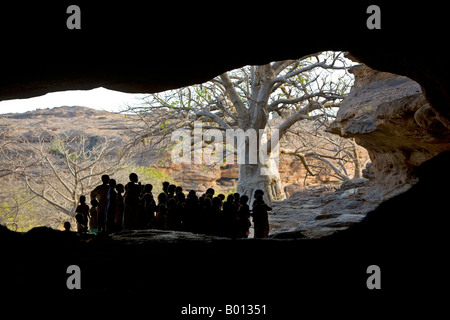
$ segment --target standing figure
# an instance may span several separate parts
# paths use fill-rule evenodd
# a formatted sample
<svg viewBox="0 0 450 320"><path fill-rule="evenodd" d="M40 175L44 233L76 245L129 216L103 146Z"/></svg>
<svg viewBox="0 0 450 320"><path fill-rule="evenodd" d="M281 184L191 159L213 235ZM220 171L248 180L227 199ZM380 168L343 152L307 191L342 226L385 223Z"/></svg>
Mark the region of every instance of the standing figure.
<svg viewBox="0 0 450 320"><path fill-rule="evenodd" d="M86 223L82 214L81 213L77 213L75 216L75 217L77 224L77 231L80 233L85 233L87 230Z"/></svg>
<svg viewBox="0 0 450 320"><path fill-rule="evenodd" d="M160 193L158 196L158 204L156 210L156 216L155 225L157 229L161 229L163 230L167 228L167 194L165 193Z"/></svg>
<svg viewBox="0 0 450 320"><path fill-rule="evenodd" d="M115 220L116 229L120 232L123 228L124 205L124 198L123 194L125 189L124 188L123 184L118 184L116 185L117 197Z"/></svg>
<svg viewBox="0 0 450 320"><path fill-rule="evenodd" d="M87 229L89 218L89 207L86 203L86 197L83 195L81 195L79 199L79 204L76 209L76 214L80 213L81 214L82 214L84 221L84 225Z"/></svg>
<svg viewBox="0 0 450 320"><path fill-rule="evenodd" d="M145 228L149 228L154 222L155 215L156 205L152 192L153 186L150 184L146 184L143 191L144 193L142 197L142 202L143 208L141 212L143 216L141 220L142 220L144 229Z"/></svg>
<svg viewBox="0 0 450 320"><path fill-rule="evenodd" d="M233 194L234 198L234 203L236 207L237 211L239 211L242 204L240 202L240 195L239 193L235 193Z"/></svg>
<svg viewBox="0 0 450 320"><path fill-rule="evenodd" d="M162 187L164 194L165 192L167 196L168 193L168 188L170 184L169 182L165 181L162 183L163 187Z"/></svg>
<svg viewBox="0 0 450 320"><path fill-rule="evenodd" d="M98 231L98 215L97 210L99 202L95 199L92 199L91 202L91 207L89 211L90 218L89 223L89 228L91 231L92 232L97 233Z"/></svg>
<svg viewBox="0 0 450 320"><path fill-rule="evenodd" d="M185 204L185 208L184 212L183 221L184 230L186 231L195 232L195 234L198 230L198 214L199 210L198 203L198 198L195 191L191 190L188 194Z"/></svg>
<svg viewBox="0 0 450 320"><path fill-rule="evenodd" d="M176 230L177 218L177 211L176 202L175 198L170 198L170 193L167 202L167 213L166 228L170 230Z"/></svg>
<svg viewBox="0 0 450 320"><path fill-rule="evenodd" d="M176 185L171 184L170 186L169 184L167 191L168 191L167 193L168 199L166 200L168 200L175 197L175 195Z"/></svg>
<svg viewBox="0 0 450 320"><path fill-rule="evenodd" d="M233 195L229 195L226 201L223 205L223 210L222 215L223 217L222 222L223 232L223 236L228 237L232 237L233 239L236 235L236 231L237 213L236 205L234 203L234 197Z"/></svg>
<svg viewBox="0 0 450 320"><path fill-rule="evenodd" d="M237 230L237 237L242 238L248 238L249 233L249 229L251 225L250 219L250 212L249 207L247 203L249 199L248 196L244 195L242 196L241 196L239 200L240 206L238 213Z"/></svg>
<svg viewBox="0 0 450 320"><path fill-rule="evenodd" d="M110 187L107 194L106 218L106 228L105 228L107 232L111 232L115 230L115 220L117 201L117 193L115 190L116 186L116 182L114 179L110 179L109 183Z"/></svg>
<svg viewBox="0 0 450 320"><path fill-rule="evenodd" d="M141 186L138 183L138 177L136 173L131 173L129 176L130 181L126 184L125 188L124 205L125 203L124 212L124 229L131 230L136 228L137 218L137 213L139 209L139 198L141 190Z"/></svg>
<svg viewBox="0 0 450 320"><path fill-rule="evenodd" d="M88 221L89 211L89 206L87 206L85 202L86 200L85 196L80 196L80 200L79 198L80 203L77 207L75 213L75 217L77 224L77 230L79 233L83 233L87 232Z"/></svg>
<svg viewBox="0 0 450 320"><path fill-rule="evenodd" d="M263 195L258 193L255 197L255 200L253 204L253 214L252 212L255 233L254 238L267 238L269 232L268 211L272 211L272 208L268 207L263 200Z"/></svg>
<svg viewBox="0 0 450 320"><path fill-rule="evenodd" d="M92 191L90 196L91 200L96 199L98 202L97 215L98 227L98 231L104 231L105 229L105 220L107 200L107 194L109 189L109 185L108 185L110 178L108 175L104 175L101 177L102 183L102 184L98 186Z"/></svg>

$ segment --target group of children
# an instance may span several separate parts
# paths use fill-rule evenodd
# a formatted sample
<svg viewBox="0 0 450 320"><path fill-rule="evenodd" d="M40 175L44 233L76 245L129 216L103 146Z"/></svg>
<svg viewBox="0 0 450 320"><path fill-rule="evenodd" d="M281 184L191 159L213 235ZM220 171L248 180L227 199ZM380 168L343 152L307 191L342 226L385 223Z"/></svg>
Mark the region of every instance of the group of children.
<svg viewBox="0 0 450 320"><path fill-rule="evenodd" d="M264 191L260 190L255 191L253 204L251 211L248 204L249 197L236 193L225 198L224 194L215 195L214 189L210 188L199 198L193 189L185 196L182 187L163 182L163 192L158 195L156 203L152 194L153 185L149 184L141 185L136 174L132 172L129 177L130 181L125 186L118 184L107 175L102 175L102 184L96 187L91 193L91 208L87 205L85 196L80 196L80 203L76 209L77 228L79 232L85 232L89 229L93 232L115 232L123 230L148 229L148 228L178 230L235 238L248 238L251 224L249 216L253 216L254 238L266 238L269 232L268 211L273 210L263 202Z"/></svg>

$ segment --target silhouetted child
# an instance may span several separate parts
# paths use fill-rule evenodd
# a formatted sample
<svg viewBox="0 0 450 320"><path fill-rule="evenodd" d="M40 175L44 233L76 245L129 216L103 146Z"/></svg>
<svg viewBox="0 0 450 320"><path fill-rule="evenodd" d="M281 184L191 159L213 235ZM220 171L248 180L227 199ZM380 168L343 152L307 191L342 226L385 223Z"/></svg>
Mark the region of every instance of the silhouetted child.
<svg viewBox="0 0 450 320"><path fill-rule="evenodd" d="M106 226L105 230L108 232L111 232L115 230L115 219L116 211L117 197L117 193L115 190L116 186L116 182L114 179L110 179L109 184L110 188L108 191L107 196L106 217Z"/></svg>
<svg viewBox="0 0 450 320"><path fill-rule="evenodd" d="M79 232L80 233L82 232L78 231L78 233L71 232L71 224L69 221L65 221L63 225L64 227L63 236L61 240L67 241L69 243L73 243L73 241L78 241L80 238Z"/></svg>
<svg viewBox="0 0 450 320"><path fill-rule="evenodd" d="M222 206L223 204L221 198L217 197L213 197L211 203L212 201L211 218L210 216L211 224L211 233L215 235L222 236L224 236L225 230L225 228L223 224L224 216L223 218Z"/></svg>
<svg viewBox="0 0 450 320"><path fill-rule="evenodd" d="M166 196L168 193L168 188L170 184L169 182L165 181L161 184L163 185L162 189L165 194L166 192Z"/></svg>
<svg viewBox="0 0 450 320"><path fill-rule="evenodd" d="M194 190L190 190L188 193L187 199L190 199L195 197L198 201L198 198L196 194L196 191Z"/></svg>
<svg viewBox="0 0 450 320"><path fill-rule="evenodd" d="M198 226L197 226L199 218L199 211L198 198L195 191L191 190L188 194L185 204L185 209L183 218L183 222L184 230L194 232L198 232Z"/></svg>
<svg viewBox="0 0 450 320"><path fill-rule="evenodd" d="M249 229L251 225L250 219L250 212L249 207L247 203L249 199L248 196L244 195L239 199L240 207L238 212L237 231L237 237L244 238L248 238L249 233Z"/></svg>
<svg viewBox="0 0 450 320"><path fill-rule="evenodd" d="M264 191L260 189L258 189L254 191L253 200L254 201L255 201L257 195L261 195L264 196ZM254 206L254 202L253 202L252 207Z"/></svg>
<svg viewBox="0 0 450 320"><path fill-rule="evenodd" d="M169 200L170 198L174 198L175 196L175 194L176 186L172 184L170 186L169 184L167 195L168 196L167 199Z"/></svg>
<svg viewBox="0 0 450 320"><path fill-rule="evenodd" d="M185 206L186 198L185 194L181 191L177 191L175 198L176 202L176 221L175 230L181 230L183 229L183 225L185 213ZM176 190L182 190L182 188L178 186Z"/></svg>
<svg viewBox="0 0 450 320"><path fill-rule="evenodd" d="M212 196L211 194L207 194L207 196L202 200L201 216L199 222L199 226L201 234L202 233L210 234L214 234L216 228L215 218L214 214L212 210L212 201L210 197L208 196Z"/></svg>
<svg viewBox="0 0 450 320"><path fill-rule="evenodd" d="M165 193L160 193L158 196L158 204L156 210L155 227L158 229L162 229L162 230L166 229L167 225L167 202L166 204L167 198L167 194Z"/></svg>
<svg viewBox="0 0 450 320"><path fill-rule="evenodd" d="M80 196L80 200L79 198L80 203L77 207L75 211L75 219L77 223L77 230L79 233L86 232L87 230L89 212L89 208L85 203L86 199L85 196Z"/></svg>
<svg viewBox="0 0 450 320"><path fill-rule="evenodd" d="M175 197L179 192L183 192L183 188L180 186L176 186L175 191Z"/></svg>
<svg viewBox="0 0 450 320"><path fill-rule="evenodd" d="M212 199L214 197L215 191L213 188L208 188L206 191L206 195L210 194L210 199Z"/></svg>
<svg viewBox="0 0 450 320"><path fill-rule="evenodd" d="M76 213L75 218L75 219L77 223L77 230L79 233L83 233L87 231L87 228L85 219L82 213Z"/></svg>
<svg viewBox="0 0 450 320"><path fill-rule="evenodd" d="M98 206L98 202L96 199L92 199L91 202L91 207L89 211L90 216L89 225L89 229L93 232L95 233L98 232L98 215L97 210Z"/></svg>
<svg viewBox="0 0 450 320"><path fill-rule="evenodd" d="M71 225L69 221L65 221L63 227L64 225L64 231L66 232L70 232L71 230Z"/></svg>
<svg viewBox="0 0 450 320"><path fill-rule="evenodd" d="M115 220L116 229L119 231L123 229L123 225L124 207L124 199L123 195L124 191L124 187L123 184L118 184L116 185L117 197Z"/></svg>
<svg viewBox="0 0 450 320"><path fill-rule="evenodd" d="M89 218L89 207L86 203L86 197L83 195L81 195L79 199L79 204L77 207L75 212L77 213L81 213L83 215L84 219L84 224L87 228L88 224Z"/></svg>
<svg viewBox="0 0 450 320"><path fill-rule="evenodd" d="M236 207L234 203L234 197L233 195L229 195L226 201L223 205L223 214L222 212L223 217L222 226L223 230L222 235L226 236L227 237L235 237L236 235L236 227L237 215L237 211Z"/></svg>
<svg viewBox="0 0 450 320"><path fill-rule="evenodd" d="M240 206L241 208L240 198L240 194L236 192L236 193L233 194L234 198L234 203L236 207L236 208L239 212Z"/></svg>
<svg viewBox="0 0 450 320"><path fill-rule="evenodd" d="M150 184L146 184L143 191L144 193L142 197L143 209L142 211L143 217L142 216L143 227L146 228L150 227L153 224L155 216L156 204L151 191L152 191L153 186Z"/></svg>
<svg viewBox="0 0 450 320"><path fill-rule="evenodd" d="M223 193L219 193L217 197L221 199L221 211L223 207L223 203L225 202L225 198L226 198L224 194Z"/></svg>
<svg viewBox="0 0 450 320"><path fill-rule="evenodd" d="M219 215L221 213L222 207L222 199L219 197L213 197L212 202L212 210L215 215Z"/></svg>
<svg viewBox="0 0 450 320"><path fill-rule="evenodd" d="M138 177L136 173L132 173L128 176L130 180L125 187L125 192L124 201L125 205L124 212L124 229L129 230L136 228L137 212L139 208L139 199L141 188L140 184L138 184Z"/></svg>
<svg viewBox="0 0 450 320"><path fill-rule="evenodd" d="M177 220L177 213L176 202L175 198L169 198L168 197L167 204L167 229L172 230L176 230ZM169 196L170 197L170 193Z"/></svg>
<svg viewBox="0 0 450 320"><path fill-rule="evenodd" d="M272 208L268 207L263 200L263 194L258 194L255 196L255 200L253 204L253 214L252 212L255 233L254 238L267 238L269 232L268 211L272 211Z"/></svg>
<svg viewBox="0 0 450 320"><path fill-rule="evenodd" d="M106 208L107 194L109 189L109 185L108 185L110 178L108 175L104 175L102 177L101 176L102 184L98 186L92 191L90 196L92 201L92 199L96 199L98 202L97 214L98 226L98 230L100 231L104 231L105 225Z"/></svg>

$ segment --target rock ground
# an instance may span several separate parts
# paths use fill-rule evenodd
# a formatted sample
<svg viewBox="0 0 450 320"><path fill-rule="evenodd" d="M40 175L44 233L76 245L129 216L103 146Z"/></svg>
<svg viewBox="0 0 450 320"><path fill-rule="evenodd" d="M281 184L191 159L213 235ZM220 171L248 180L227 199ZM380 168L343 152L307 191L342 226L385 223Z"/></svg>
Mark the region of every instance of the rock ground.
<svg viewBox="0 0 450 320"><path fill-rule="evenodd" d="M288 199L281 201L275 202L273 209L273 214L269 216L269 221L271 228L270 236L274 238L318 238L329 235L335 232L346 229L352 225L359 222L365 217L367 213L373 210L382 202L410 188L410 185L406 185L402 188L394 190L382 190L370 180L363 178L349 180L341 185L319 185L310 187L308 190L297 192Z"/></svg>
<svg viewBox="0 0 450 320"><path fill-rule="evenodd" d="M382 194L370 180L363 178L350 180L340 185L316 185L302 191L296 192L288 199L274 202L273 211L269 216L270 230L270 238L277 239L318 238L326 236L341 230L344 230L363 219L367 213L374 210L382 201L398 193ZM144 243L158 241L177 243L185 241L210 241L223 239L219 237L180 231L164 230L135 230L121 232L113 235L111 239L125 243ZM249 238L253 238L253 228L251 228Z"/></svg>

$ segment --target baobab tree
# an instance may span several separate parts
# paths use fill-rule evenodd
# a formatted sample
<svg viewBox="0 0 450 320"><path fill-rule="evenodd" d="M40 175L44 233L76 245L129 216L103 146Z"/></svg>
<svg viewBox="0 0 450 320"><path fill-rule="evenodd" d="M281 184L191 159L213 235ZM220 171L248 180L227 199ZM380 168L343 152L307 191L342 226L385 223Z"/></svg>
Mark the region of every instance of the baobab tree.
<svg viewBox="0 0 450 320"><path fill-rule="evenodd" d="M277 129L278 136L281 140L291 126L301 120L312 120L327 119L335 113L336 108L351 86L352 79L346 71L349 63L340 52L324 52L309 55L295 60L277 61L263 65L248 66L221 74L205 83L166 92L149 95L141 106L128 106L124 111L136 114L142 123L142 130L135 131L136 139L154 148L160 148L169 146L167 137L179 129L195 130L194 122L202 121L204 130L217 130L222 132L225 140L226 131L231 129L254 130L258 136L256 150L248 146L249 140L245 141L246 159L250 157L249 152L256 152L259 158L261 148L266 148L269 156L277 145L270 136L266 143L261 143L261 129ZM239 164L238 192L252 196L254 189L263 189L266 200L270 203L275 200L280 200L285 197L276 163L266 158L254 163ZM276 128L270 128L269 119L274 114L284 119ZM332 74L334 70L341 70L340 75Z"/></svg>

